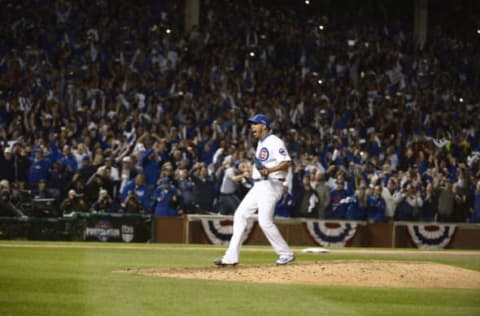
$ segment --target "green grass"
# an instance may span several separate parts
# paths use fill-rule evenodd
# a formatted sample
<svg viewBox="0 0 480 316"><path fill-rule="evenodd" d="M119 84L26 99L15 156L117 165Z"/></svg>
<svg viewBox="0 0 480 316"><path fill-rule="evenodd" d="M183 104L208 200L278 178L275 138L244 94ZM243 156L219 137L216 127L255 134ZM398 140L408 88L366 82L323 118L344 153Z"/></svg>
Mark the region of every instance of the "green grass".
<svg viewBox="0 0 480 316"><path fill-rule="evenodd" d="M175 279L116 273L111 271L128 268L177 267L211 266L212 259L223 253L224 248L206 245L134 244L106 243L56 243L0 241L0 315L319 315L436 315L480 315L480 290L456 289L406 289L328 286L257 284L235 282ZM480 271L480 262L478 252L471 252L477 256L456 255L452 256L442 255L448 252L410 252L406 255L391 253L374 252L353 254L345 250L338 250L326 255L310 255L298 253L298 261L343 260L360 259L434 261ZM275 257L270 247L245 247L242 253L242 264L272 263Z"/></svg>

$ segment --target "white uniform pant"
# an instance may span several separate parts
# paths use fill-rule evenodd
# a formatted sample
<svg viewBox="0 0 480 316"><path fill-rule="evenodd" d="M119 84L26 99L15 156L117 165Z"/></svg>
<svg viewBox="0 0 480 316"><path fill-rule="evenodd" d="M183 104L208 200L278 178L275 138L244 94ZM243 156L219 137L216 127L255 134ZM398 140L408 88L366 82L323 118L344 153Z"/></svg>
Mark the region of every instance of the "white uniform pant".
<svg viewBox="0 0 480 316"><path fill-rule="evenodd" d="M258 222L262 230L276 253L280 256L291 256L293 253L273 222L274 212L277 201L281 198L283 190L283 186L281 182L273 180L262 180L256 182L241 202L234 214L233 233L227 250L223 258L224 262L234 263L239 262L240 250L243 240L248 218L258 210Z"/></svg>

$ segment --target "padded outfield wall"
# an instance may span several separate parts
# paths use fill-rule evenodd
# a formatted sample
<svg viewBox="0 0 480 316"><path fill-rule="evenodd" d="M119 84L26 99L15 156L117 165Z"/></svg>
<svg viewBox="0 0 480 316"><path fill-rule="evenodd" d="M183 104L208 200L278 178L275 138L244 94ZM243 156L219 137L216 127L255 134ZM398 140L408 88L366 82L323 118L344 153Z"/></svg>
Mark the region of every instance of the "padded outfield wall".
<svg viewBox="0 0 480 316"><path fill-rule="evenodd" d="M79 213L71 217L47 218L23 218L0 217L0 239L59 240L134 242L154 241L164 243L227 244L232 235L233 216L191 215L176 217L157 217L152 220L152 216L136 214ZM352 247L458 249L480 249L480 224L456 223L438 223L400 222L380 224L371 224L361 221L316 220L295 218L295 219L278 218L275 221L279 229L290 245L310 247ZM267 241L254 216L248 223L244 244L257 245L268 245Z"/></svg>

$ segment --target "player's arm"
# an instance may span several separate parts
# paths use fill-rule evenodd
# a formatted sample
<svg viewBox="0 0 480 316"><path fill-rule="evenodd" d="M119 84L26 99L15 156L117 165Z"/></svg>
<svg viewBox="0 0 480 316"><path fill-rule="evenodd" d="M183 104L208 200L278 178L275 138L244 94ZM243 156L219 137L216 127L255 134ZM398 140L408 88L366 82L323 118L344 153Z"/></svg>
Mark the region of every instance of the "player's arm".
<svg viewBox="0 0 480 316"><path fill-rule="evenodd" d="M290 167L291 162L289 161L281 161L280 163L273 167L267 168L260 170L260 173L265 176L271 173L278 171L284 171L288 172L288 168Z"/></svg>

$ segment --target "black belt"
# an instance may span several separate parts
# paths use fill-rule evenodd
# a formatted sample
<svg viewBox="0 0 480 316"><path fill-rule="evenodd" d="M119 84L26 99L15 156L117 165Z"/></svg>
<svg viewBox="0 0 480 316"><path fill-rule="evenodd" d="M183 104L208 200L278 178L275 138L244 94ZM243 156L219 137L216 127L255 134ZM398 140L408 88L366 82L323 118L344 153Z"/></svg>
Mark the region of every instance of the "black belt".
<svg viewBox="0 0 480 316"><path fill-rule="evenodd" d="M264 181L271 180L282 182L286 181L285 180L284 178L267 178L265 179L253 179L254 182Z"/></svg>
<svg viewBox="0 0 480 316"><path fill-rule="evenodd" d="M233 195L236 193L234 192L230 193L220 193L220 195L225 196Z"/></svg>

